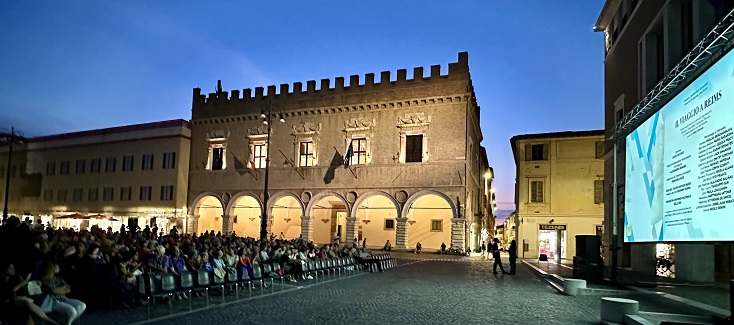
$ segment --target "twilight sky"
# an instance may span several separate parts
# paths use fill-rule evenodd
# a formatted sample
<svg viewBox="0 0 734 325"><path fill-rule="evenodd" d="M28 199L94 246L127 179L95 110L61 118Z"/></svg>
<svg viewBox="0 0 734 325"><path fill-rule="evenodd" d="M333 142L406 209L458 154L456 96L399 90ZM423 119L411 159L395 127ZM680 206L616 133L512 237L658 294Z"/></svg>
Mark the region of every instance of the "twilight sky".
<svg viewBox="0 0 734 325"><path fill-rule="evenodd" d="M514 209L514 163L508 139L520 134L603 128L603 34L591 32L604 1L600 0L525 1L507 0L477 1L267 1L262 3L203 4L198 1L13 1L4 3L0 16L0 129L19 128L27 137L181 118L190 119L192 87L201 87L205 93L212 92L219 78L227 90L330 78L390 70L407 69L410 78L413 67L440 64L445 74L448 62L455 62L459 51L468 51L470 68L478 102L482 109L481 124L490 163L495 169L499 209Z"/></svg>

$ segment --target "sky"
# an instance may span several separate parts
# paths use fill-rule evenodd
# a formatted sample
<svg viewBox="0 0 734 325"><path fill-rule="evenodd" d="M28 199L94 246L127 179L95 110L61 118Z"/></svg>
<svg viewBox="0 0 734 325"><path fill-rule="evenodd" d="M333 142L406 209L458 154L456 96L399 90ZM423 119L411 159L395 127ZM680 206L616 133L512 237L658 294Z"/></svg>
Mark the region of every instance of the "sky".
<svg viewBox="0 0 734 325"><path fill-rule="evenodd" d="M514 210L514 163L509 141L512 135L603 128L603 35L591 30L605 1L585 0L388 1L265 1L258 3L220 1L205 5L198 1L13 1L4 3L0 21L0 131L14 126L28 137L182 118L190 120L192 88L201 87L204 93L213 92L220 78L225 90L261 87L277 84L353 75L407 69L411 78L412 68L440 64L445 74L448 63L457 61L457 52L468 51L470 70L481 114L482 141L495 172L495 186L500 210Z"/></svg>

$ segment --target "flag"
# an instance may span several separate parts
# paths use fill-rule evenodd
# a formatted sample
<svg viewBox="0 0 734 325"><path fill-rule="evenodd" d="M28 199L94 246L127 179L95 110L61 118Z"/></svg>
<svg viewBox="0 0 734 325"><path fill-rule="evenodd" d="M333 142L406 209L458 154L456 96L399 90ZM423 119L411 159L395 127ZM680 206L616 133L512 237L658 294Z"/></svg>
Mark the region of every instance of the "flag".
<svg viewBox="0 0 734 325"><path fill-rule="evenodd" d="M350 161L353 155L353 147L351 143L350 144L344 158L344 168L348 168L350 164Z"/></svg>
<svg viewBox="0 0 734 325"><path fill-rule="evenodd" d="M254 169L255 171L256 167L254 160L251 160L250 162L250 166L253 171Z"/></svg>

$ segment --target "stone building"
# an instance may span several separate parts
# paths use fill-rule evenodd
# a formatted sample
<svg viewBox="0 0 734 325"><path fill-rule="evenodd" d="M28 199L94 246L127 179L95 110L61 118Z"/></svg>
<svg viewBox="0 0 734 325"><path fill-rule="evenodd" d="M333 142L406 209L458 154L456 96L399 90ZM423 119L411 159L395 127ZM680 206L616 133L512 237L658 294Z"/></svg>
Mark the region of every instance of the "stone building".
<svg viewBox="0 0 734 325"><path fill-rule="evenodd" d="M727 281L734 276L734 246L731 242L707 243L625 243L621 235L625 233L624 224L625 202L625 136L640 125L650 116L659 110L699 76L710 68L721 56L732 48L731 33L734 19L731 14L734 2L729 0L694 0L676 1L654 0L606 0L593 29L604 34L604 126L606 138L617 138L618 150L613 150L615 141L607 141L604 151L605 177L608 181L605 187L605 229L610 229L604 235L603 240L607 256L618 256L616 266L647 274L656 274L656 256L665 256L675 260L675 277L684 280L702 282ZM612 229L615 223L619 237L615 239ZM604 260L608 266L612 266L612 257ZM616 210L613 203L616 195L618 204ZM674 251L676 256L667 256L669 251ZM717 37L725 31L724 38Z"/></svg>
<svg viewBox="0 0 734 325"><path fill-rule="evenodd" d="M564 132L520 135L512 137L510 141L516 166L516 191L515 195L516 211L508 220L515 221L504 231L509 232L515 226L518 245L518 256L526 258L538 258L539 254L545 254L550 258L572 259L575 254L575 235L597 235L603 224L603 184L604 180L603 153L603 130L588 131Z"/></svg>
<svg viewBox="0 0 734 325"><path fill-rule="evenodd" d="M193 90L191 159L188 203L190 232L217 231L234 231L240 235L259 237L261 208L266 207L268 233L289 238L301 236L316 243L332 243L337 236L342 243L365 240L368 247L382 247L388 239L396 249L413 249L418 241L427 249L438 249L442 243L464 248L476 242L469 238L472 225L479 227L487 224L489 200L482 199L489 183L483 179L489 169L481 147L480 111L476 101L469 70L467 53L459 53L458 62L449 64L447 73L442 74L440 65L432 66L427 77L422 67L413 69L413 78L408 78L407 70L398 70L396 78L388 71L382 72L377 81L374 74L349 76L347 85L343 77L308 82L304 90L301 82L264 88L224 91L204 95L198 87ZM264 168L269 161L269 202L263 202ZM275 113L268 147L267 130L260 113Z"/></svg>
<svg viewBox="0 0 734 325"><path fill-rule="evenodd" d="M157 225L162 230L167 230L177 224L183 226L186 214L186 204L191 130L187 121L181 120L166 121L29 138L21 144L14 144L10 164L7 164L8 145L0 145L0 184L4 185L9 181L8 201L9 215L23 216L61 227L84 229L94 225L104 228L111 226L117 231L121 225ZM0 194L0 201L5 196Z"/></svg>

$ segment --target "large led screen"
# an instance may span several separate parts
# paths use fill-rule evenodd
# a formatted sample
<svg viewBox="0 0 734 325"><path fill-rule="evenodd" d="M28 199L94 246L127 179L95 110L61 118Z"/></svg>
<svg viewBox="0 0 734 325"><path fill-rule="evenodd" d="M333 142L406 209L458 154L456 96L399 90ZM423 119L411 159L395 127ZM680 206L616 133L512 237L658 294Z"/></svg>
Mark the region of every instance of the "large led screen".
<svg viewBox="0 0 734 325"><path fill-rule="evenodd" d="M728 53L634 131L626 137L625 193L624 200L624 242L709 241L734 241L734 208L732 196L733 181L732 156L734 117L734 51Z"/></svg>

